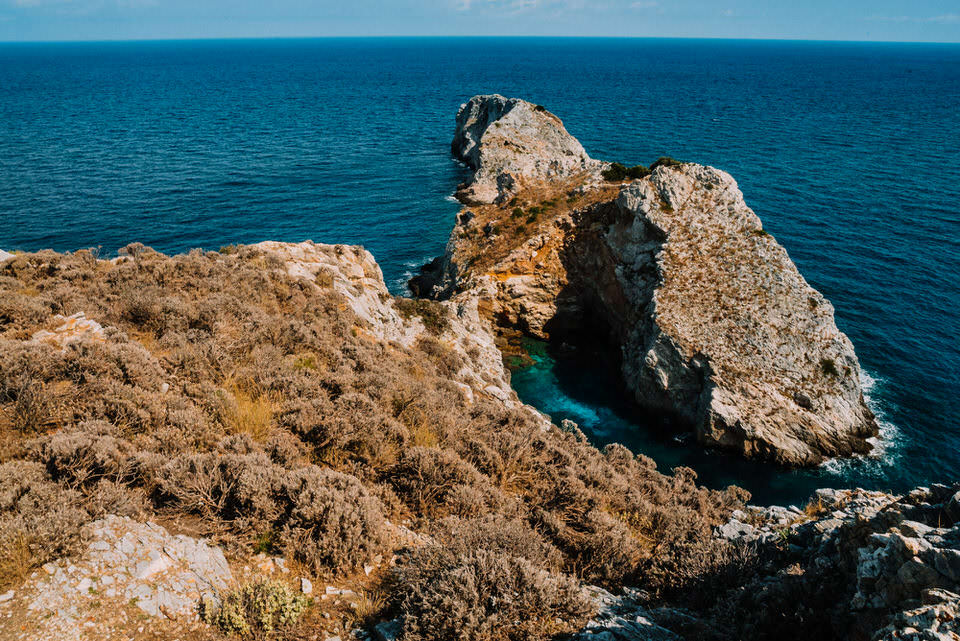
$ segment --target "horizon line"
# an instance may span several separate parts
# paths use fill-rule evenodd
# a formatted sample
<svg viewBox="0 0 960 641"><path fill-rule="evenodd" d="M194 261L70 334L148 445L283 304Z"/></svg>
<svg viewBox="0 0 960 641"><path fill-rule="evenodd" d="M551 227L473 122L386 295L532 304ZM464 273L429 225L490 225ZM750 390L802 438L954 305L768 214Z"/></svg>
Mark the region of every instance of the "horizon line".
<svg viewBox="0 0 960 641"><path fill-rule="evenodd" d="M495 38L510 39L558 39L631 40L694 40L779 42L857 44L905 44L928 45L960 45L960 41L906 40L834 39L753 37L689 36L548 35L515 35L477 34L457 35L416 34L382 34L378 35L314 35L292 36L233 36L211 37L171 37L60 39L14 40L0 40L0 44L83 44L116 43L177 42L199 42L265 40L284 40L361 39L373 40L390 39L489 39Z"/></svg>

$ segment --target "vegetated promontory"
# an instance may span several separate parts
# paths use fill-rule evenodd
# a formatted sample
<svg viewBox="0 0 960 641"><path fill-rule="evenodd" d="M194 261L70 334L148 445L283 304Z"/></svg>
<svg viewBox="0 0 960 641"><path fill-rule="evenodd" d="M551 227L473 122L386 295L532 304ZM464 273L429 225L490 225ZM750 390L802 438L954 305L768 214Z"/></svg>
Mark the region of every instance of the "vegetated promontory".
<svg viewBox="0 0 960 641"><path fill-rule="evenodd" d="M820 491L805 508L752 508L744 490L699 488L693 469L658 470L652 460L614 444L598 451L573 424L557 426L516 398L497 346L497 324L513 323L534 334L578 321L542 287L543 305L511 304L493 288L489 297L470 294L455 235L445 273L459 265L445 301L415 300L390 296L373 256L359 247L271 242L168 257L133 243L109 261L88 252L0 255L0 638L7 639L402 639L805 639L892 638L953 638L958 612L960 487L933 486L902 496L856 491ZM604 166L559 138L571 156L473 189L474 197L499 200L461 213L457 233L478 235L465 221L474 219L487 239L468 267L493 283L510 282L511 274L479 272L529 230L582 209L611 215L655 200L659 230L673 230L669 212L687 211L665 186L714 179L718 198L733 188L712 170L664 163L625 187L602 178ZM559 124L544 108L513 100L513 106ZM671 234L660 232L635 239L666 247ZM841 350L847 343L832 334L819 349ZM626 250L626 240L597 246L602 251ZM837 376L848 376L849 362L835 357Z"/></svg>

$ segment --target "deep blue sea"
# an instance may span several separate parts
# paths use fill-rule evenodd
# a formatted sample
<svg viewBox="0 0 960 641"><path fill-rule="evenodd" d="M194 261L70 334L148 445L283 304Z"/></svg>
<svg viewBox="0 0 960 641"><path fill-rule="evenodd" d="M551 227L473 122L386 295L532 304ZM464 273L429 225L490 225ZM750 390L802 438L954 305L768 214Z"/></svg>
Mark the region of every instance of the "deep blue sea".
<svg viewBox="0 0 960 641"><path fill-rule="evenodd" d="M838 325L850 335L869 377L869 398L883 421L885 438L879 457L791 473L661 441L617 394L604 367L553 357L543 345L530 343L538 365L514 374L520 396L556 418L572 417L599 444L617 440L654 457L662 468L691 464L707 485L742 484L762 501L797 502L819 485L901 489L920 483L960 478L960 124L960 46L746 41L458 38L454 39L340 39L57 44L0 44L0 248L26 250L101 247L105 255L134 240L168 253L269 239L363 244L375 254L396 293L416 266L442 251L458 206L448 198L465 173L448 155L457 106L474 94L496 92L541 103L558 115L594 157L645 164L662 155L714 165L732 173L765 226L783 244L808 280L835 303Z"/></svg>

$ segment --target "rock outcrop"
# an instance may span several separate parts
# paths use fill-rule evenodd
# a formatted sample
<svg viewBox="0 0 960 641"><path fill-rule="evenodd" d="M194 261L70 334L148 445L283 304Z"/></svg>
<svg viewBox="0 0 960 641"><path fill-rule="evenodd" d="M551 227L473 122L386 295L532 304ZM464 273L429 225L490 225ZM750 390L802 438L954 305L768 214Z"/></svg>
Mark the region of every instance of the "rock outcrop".
<svg viewBox="0 0 960 641"><path fill-rule="evenodd" d="M454 151L476 171L445 254L426 267L410 286L420 295L464 301L475 298L498 324L550 339L585 330L604 336L620 359L624 382L640 406L672 415L704 444L788 465L816 465L828 457L867 453L878 428L862 396L859 364L850 341L835 325L832 305L806 282L783 248L763 228L730 175L714 168L688 163L660 162L648 176L623 184L598 180L600 163L589 159L556 119L528 102L478 95L459 111Z"/></svg>
<svg viewBox="0 0 960 641"><path fill-rule="evenodd" d="M960 523L951 515L950 504L960 500L960 485L934 485L928 488L918 488L903 496L860 490L818 490L805 511L786 508L748 508L747 512L738 512L717 531L717 536L752 546L781 549L779 561L753 580L758 589L751 597L774 608L778 600L790 601L791 594L824 592L832 610L817 615L834 619L837 631L847 627L848 638L950 640L958 639L957 614L960 604Z"/></svg>
<svg viewBox="0 0 960 641"><path fill-rule="evenodd" d="M559 119L543 107L518 99L509 99L499 95L476 96L461 106L457 116L457 127L452 146L453 155L474 170L472 178L457 194L462 200L483 203L502 201L521 189L525 182L596 172L602 164L589 158L579 141L568 133Z"/></svg>
<svg viewBox="0 0 960 641"><path fill-rule="evenodd" d="M68 317L57 315L53 320L59 323L53 330L40 330L33 335L32 341L45 342L64 348L71 344L84 340L90 340L101 342L105 340L104 328L95 320L87 318L84 312L79 312Z"/></svg>
<svg viewBox="0 0 960 641"><path fill-rule="evenodd" d="M124 607L131 606L144 615L182 622L197 622L200 603L204 598L216 601L234 583L231 571L221 550L202 541L181 535L171 535L162 527L153 523L140 523L124 517L108 516L83 528L88 550L79 558L62 560L47 564L16 592L16 598L7 605L27 616L27 621L17 633L20 639L112 638L136 619ZM0 636L15 633L0 623Z"/></svg>

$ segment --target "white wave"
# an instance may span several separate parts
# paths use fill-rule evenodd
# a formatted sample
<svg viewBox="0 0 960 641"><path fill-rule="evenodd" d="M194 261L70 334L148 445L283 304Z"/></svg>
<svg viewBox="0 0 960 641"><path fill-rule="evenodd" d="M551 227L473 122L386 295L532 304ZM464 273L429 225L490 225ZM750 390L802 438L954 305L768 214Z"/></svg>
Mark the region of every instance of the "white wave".
<svg viewBox="0 0 960 641"><path fill-rule="evenodd" d="M856 465L861 474L865 473L871 476L883 476L887 468L894 466L900 457L902 440L902 434L898 427L889 419L881 399L882 388L885 382L882 378L874 376L865 370L861 370L861 387L866 405L874 413L879 432L877 436L866 439L873 447L868 454L846 459L835 458L826 460L820 467L823 471L831 475L842 476Z"/></svg>
<svg viewBox="0 0 960 641"><path fill-rule="evenodd" d="M401 263L405 269L399 277L387 283L388 289L392 294L399 295L408 296L412 293L409 288L408 284L409 280L419 273L422 266L428 264L433 260L434 256L427 256L421 258L408 260Z"/></svg>
<svg viewBox="0 0 960 641"><path fill-rule="evenodd" d="M455 197L456 196L452 194L447 196L444 199L445 201L457 204L461 204L459 200Z"/></svg>

